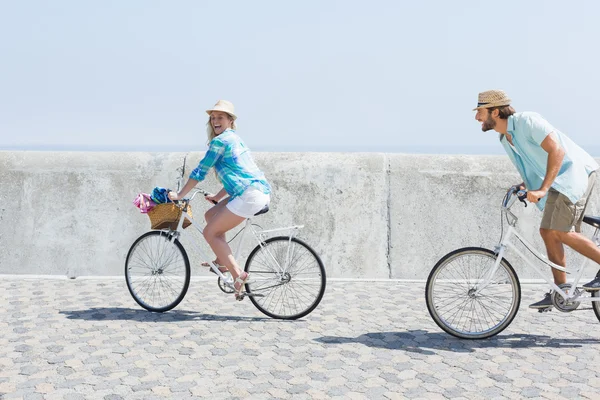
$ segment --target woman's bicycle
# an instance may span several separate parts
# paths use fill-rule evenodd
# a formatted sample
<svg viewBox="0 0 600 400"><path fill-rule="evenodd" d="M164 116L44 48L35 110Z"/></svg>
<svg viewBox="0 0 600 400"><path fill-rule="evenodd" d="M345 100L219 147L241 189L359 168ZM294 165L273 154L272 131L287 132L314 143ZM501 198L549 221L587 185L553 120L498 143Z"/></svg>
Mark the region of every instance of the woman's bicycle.
<svg viewBox="0 0 600 400"><path fill-rule="evenodd" d="M573 282L557 285L550 278L510 241L514 237L539 260L553 268L566 272L566 269L551 262L526 241L516 228L518 219L510 209L517 199L525 204L526 192L512 186L504 197L502 204L502 237L500 243L493 251L485 248L471 247L454 250L440 259L431 271L426 284L426 302L430 315L439 327L455 337L467 339L481 339L493 336L504 330L513 320L517 313L520 304L521 294L520 282L514 269L504 257L507 248L511 249L547 282L552 291L551 297L554 308L562 312L572 312L583 302L590 302L597 317L600 321L600 291L588 292L578 286L588 260L576 270L570 270L574 275ZM600 247L600 217L585 216L583 221L596 229L591 239ZM504 218L508 223L508 230L504 233ZM599 270L596 276L600 276Z"/></svg>
<svg viewBox="0 0 600 400"><path fill-rule="evenodd" d="M255 238L257 245L249 254L243 270L250 274L250 280L246 283L242 298L248 297L261 312L270 317L280 319L297 319L307 315L316 308L323 297L326 285L326 275L324 266L318 254L306 243L294 235L304 226L293 226L275 229L263 230L252 224L251 219L247 219L241 231L236 234L241 236L234 255L237 260L245 239L249 235ZM176 202L173 206L180 209L180 216L170 229L149 231L135 240L128 253L125 264L125 275L128 288L135 301L142 307L152 312L164 312L172 309L182 301L188 289L190 281L190 265L188 254L179 240L187 235L183 228L184 224L193 226L202 235L203 229L188 212L190 203L198 193L209 194L199 189L193 189L191 198ZM218 277L218 285L224 293L234 293L234 283L230 273L223 274L212 261L209 266ZM196 243L203 260L211 259L204 252L201 246ZM283 236L267 237L275 232L292 232ZM267 205L263 210L259 211L256 215L264 214L269 210Z"/></svg>

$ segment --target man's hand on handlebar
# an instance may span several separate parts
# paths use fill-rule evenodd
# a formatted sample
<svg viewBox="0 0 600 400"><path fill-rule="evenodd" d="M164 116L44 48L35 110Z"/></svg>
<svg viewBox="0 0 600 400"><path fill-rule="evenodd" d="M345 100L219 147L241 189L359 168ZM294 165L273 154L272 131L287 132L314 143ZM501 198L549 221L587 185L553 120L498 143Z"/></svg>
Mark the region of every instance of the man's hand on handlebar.
<svg viewBox="0 0 600 400"><path fill-rule="evenodd" d="M512 186L515 190L517 196L521 202L525 203L525 199L526 200L532 203L536 203L544 197L548 192L544 190L533 190L527 191L526 186L525 188L524 182L520 184Z"/></svg>
<svg viewBox="0 0 600 400"><path fill-rule="evenodd" d="M541 199L546 196L547 192L548 191L542 190L533 190L527 192L527 200L532 203L537 203Z"/></svg>
<svg viewBox="0 0 600 400"><path fill-rule="evenodd" d="M526 204L527 192L524 183L519 183L521 184L513 185L511 188L513 192L517 197L520 202L522 202L527 208L527 202Z"/></svg>

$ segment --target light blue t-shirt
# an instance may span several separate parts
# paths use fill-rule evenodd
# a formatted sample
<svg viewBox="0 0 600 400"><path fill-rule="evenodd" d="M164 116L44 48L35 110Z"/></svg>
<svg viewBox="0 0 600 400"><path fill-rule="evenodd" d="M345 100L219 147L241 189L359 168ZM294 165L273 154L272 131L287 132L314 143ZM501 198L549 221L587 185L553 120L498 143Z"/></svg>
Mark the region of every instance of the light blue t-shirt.
<svg viewBox="0 0 600 400"><path fill-rule="evenodd" d="M589 174L597 170L599 166L591 156L564 134L555 128L539 114L532 112L513 113L508 119L507 132L511 135L514 147L513 149L504 135L500 134L500 140L511 160L519 172L528 190L536 190L540 188L546 174L548 154L541 146L542 142L550 133L554 132L559 143L564 150L565 154L561 167L557 176L551 187L568 197L575 204L586 192ZM537 203L539 209L543 211L547 196Z"/></svg>

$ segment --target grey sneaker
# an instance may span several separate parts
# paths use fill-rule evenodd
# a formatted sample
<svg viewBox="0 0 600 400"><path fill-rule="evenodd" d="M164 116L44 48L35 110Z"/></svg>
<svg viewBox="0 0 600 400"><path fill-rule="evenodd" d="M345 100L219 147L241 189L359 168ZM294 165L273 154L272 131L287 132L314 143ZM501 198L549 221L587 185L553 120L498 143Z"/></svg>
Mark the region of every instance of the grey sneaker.
<svg viewBox="0 0 600 400"><path fill-rule="evenodd" d="M583 289L587 291L596 291L600 290L600 277L596 277L595 279L583 285Z"/></svg>
<svg viewBox="0 0 600 400"><path fill-rule="evenodd" d="M535 303L529 305L529 308L537 309L541 309L552 308L553 306L551 299L551 296L552 292L549 292L545 294L544 299Z"/></svg>

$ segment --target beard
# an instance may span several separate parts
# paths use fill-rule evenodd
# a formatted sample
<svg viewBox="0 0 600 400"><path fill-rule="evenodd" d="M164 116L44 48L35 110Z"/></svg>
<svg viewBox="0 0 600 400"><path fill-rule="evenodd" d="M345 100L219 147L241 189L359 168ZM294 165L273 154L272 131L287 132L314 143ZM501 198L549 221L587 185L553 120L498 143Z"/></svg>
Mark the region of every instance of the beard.
<svg viewBox="0 0 600 400"><path fill-rule="evenodd" d="M491 115L488 115L488 118L483 122L482 127L482 131L485 132L494 129L496 125L496 123L491 117Z"/></svg>

